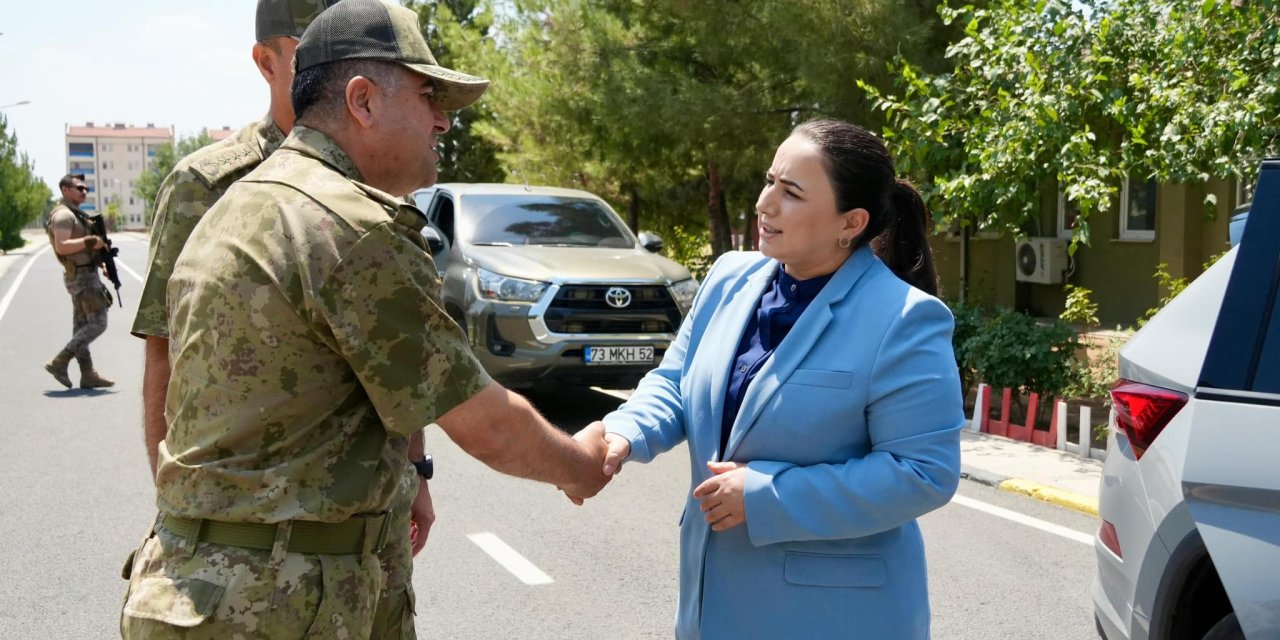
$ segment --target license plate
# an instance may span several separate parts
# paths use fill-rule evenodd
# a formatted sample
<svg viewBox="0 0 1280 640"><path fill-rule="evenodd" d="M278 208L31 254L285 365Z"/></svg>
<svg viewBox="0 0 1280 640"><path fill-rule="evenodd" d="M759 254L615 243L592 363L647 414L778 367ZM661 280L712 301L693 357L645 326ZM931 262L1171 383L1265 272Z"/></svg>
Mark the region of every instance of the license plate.
<svg viewBox="0 0 1280 640"><path fill-rule="evenodd" d="M637 364L652 364L654 357L654 346L598 346L584 348L584 362L588 365L614 365Z"/></svg>

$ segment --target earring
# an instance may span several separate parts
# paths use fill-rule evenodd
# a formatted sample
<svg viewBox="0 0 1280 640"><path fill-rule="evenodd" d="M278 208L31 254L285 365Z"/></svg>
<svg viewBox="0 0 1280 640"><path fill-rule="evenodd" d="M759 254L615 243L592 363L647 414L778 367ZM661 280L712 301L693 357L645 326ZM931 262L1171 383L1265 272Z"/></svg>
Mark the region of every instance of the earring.
<svg viewBox="0 0 1280 640"><path fill-rule="evenodd" d="M843 237L838 239L838 244L840 248L846 249L851 246L852 239Z"/></svg>

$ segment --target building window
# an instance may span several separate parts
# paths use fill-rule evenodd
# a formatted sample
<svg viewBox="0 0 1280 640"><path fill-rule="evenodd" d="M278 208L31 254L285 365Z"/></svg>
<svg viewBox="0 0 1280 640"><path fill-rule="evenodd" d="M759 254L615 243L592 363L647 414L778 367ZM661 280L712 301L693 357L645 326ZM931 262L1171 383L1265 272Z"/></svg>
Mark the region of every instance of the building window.
<svg viewBox="0 0 1280 640"><path fill-rule="evenodd" d="M1123 184L1121 198L1120 225L1120 240L1153 241L1155 237L1156 208L1157 200L1157 185L1154 180L1136 181L1126 179Z"/></svg>
<svg viewBox="0 0 1280 640"><path fill-rule="evenodd" d="M1057 237L1070 240L1073 236L1075 224L1078 218L1079 212L1076 203L1067 201L1064 191L1059 189L1058 193L1057 216Z"/></svg>
<svg viewBox="0 0 1280 640"><path fill-rule="evenodd" d="M75 157L92 157L94 153L93 143L68 143L68 155Z"/></svg>

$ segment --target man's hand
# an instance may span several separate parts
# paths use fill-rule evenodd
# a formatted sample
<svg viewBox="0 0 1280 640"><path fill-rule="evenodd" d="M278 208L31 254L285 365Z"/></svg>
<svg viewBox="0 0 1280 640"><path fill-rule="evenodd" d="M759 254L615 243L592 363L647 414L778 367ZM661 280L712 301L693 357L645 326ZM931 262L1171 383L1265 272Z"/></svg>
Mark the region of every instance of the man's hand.
<svg viewBox="0 0 1280 640"><path fill-rule="evenodd" d="M435 519L435 514L428 481L419 478L419 488L411 507L411 534L412 553L415 557L425 546L430 529Z"/></svg>
<svg viewBox="0 0 1280 640"><path fill-rule="evenodd" d="M611 480L611 476L602 472L610 446L605 439L603 422L594 422L574 435L573 439L586 454L591 461L598 461L580 471L579 480L572 485L559 487L575 505L582 505L586 499L594 496Z"/></svg>
<svg viewBox="0 0 1280 640"><path fill-rule="evenodd" d="M85 249L91 251L100 248L102 241L96 236L89 235L83 238Z"/></svg>
<svg viewBox="0 0 1280 640"><path fill-rule="evenodd" d="M701 509L713 531L724 531L740 525L746 522L744 490L745 490L745 464L731 462L713 462L707 462L708 469L715 475L702 483L694 490L693 497L701 501Z"/></svg>

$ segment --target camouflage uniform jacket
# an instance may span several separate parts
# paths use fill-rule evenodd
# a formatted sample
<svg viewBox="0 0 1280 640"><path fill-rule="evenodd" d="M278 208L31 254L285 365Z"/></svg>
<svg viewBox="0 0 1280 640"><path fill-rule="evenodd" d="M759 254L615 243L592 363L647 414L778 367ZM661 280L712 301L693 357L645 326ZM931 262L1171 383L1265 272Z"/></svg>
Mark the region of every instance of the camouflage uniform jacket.
<svg viewBox="0 0 1280 640"><path fill-rule="evenodd" d="M407 467L407 437L481 390L490 380L470 350L461 331L439 305L440 282L421 233L426 219L418 209L361 183L355 165L328 136L299 126L275 154L230 188L197 226L177 263L168 288L171 376L166 408L169 431L159 450L158 501L161 511L180 516L236 521L271 522L295 519L331 522L388 508Z"/></svg>
<svg viewBox="0 0 1280 640"><path fill-rule="evenodd" d="M285 137L269 114L260 121L247 125L223 140L199 149L181 160L165 179L157 194L156 211L151 230L151 241L146 279L131 333L139 337L153 336L167 338L165 291L176 260L196 224L234 182L248 174L283 143Z"/></svg>

